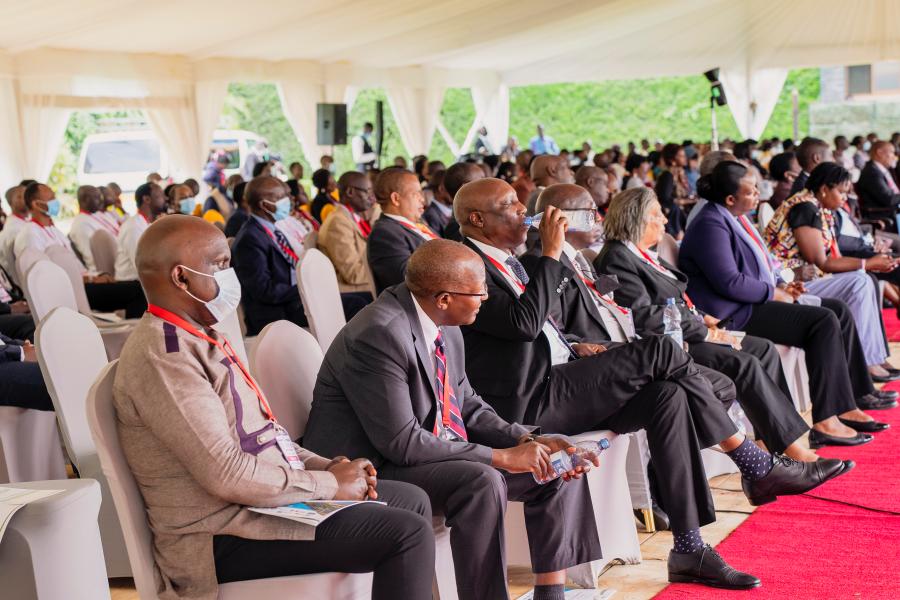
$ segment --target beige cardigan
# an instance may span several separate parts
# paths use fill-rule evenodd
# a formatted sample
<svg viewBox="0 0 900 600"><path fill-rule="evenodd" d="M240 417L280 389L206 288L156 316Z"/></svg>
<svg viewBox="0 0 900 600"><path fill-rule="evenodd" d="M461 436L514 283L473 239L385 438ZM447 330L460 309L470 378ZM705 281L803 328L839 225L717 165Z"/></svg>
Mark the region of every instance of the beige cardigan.
<svg viewBox="0 0 900 600"><path fill-rule="evenodd" d="M255 393L216 346L148 313L143 316L122 350L113 390L119 437L128 463L142 493L153 538L159 598L216 600L217 588L212 545L214 535L224 534L253 539L313 540L314 528L299 523L247 511L244 506L278 506L309 499L332 499L337 491L337 481L331 473L323 470L330 461L300 448L299 453L308 470L291 470L274 440L274 428L263 413ZM207 331L212 338L219 334Z"/></svg>
<svg viewBox="0 0 900 600"><path fill-rule="evenodd" d="M336 271L340 292L369 291L374 289L367 262L367 243L345 206L339 206L332 211L320 228L318 234L318 247L331 261Z"/></svg>

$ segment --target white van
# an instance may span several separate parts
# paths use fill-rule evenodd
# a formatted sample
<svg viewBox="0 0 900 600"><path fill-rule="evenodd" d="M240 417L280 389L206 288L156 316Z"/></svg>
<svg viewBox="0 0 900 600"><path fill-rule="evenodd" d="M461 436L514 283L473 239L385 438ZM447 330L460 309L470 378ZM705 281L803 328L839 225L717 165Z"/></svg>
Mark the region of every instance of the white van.
<svg viewBox="0 0 900 600"><path fill-rule="evenodd" d="M169 157L151 129L122 131L87 135L84 141L79 159L77 177L79 185L102 186L115 181L125 192L131 192L144 182L150 173L157 172L165 178L169 176ZM225 173L229 175L239 173L250 151L260 137L254 133L242 130L216 130L210 151L225 152L230 161Z"/></svg>

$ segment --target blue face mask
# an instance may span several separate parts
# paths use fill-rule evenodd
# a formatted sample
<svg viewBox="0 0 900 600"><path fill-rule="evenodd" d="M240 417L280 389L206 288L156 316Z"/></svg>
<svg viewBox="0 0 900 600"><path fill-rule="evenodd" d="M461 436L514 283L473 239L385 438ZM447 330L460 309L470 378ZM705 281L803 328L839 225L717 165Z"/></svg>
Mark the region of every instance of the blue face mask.
<svg viewBox="0 0 900 600"><path fill-rule="evenodd" d="M290 216L291 206L291 201L289 197L284 197L275 202L274 201L275 208L274 212L265 209L273 218L276 222L284 219ZM267 203L272 203L267 201Z"/></svg>
<svg viewBox="0 0 900 600"><path fill-rule="evenodd" d="M189 197L181 200L179 204L179 213L189 215L193 213L196 203L195 197Z"/></svg>
<svg viewBox="0 0 900 600"><path fill-rule="evenodd" d="M55 198L47 202L47 209L45 213L52 218L58 216L60 212L61 206L60 201Z"/></svg>

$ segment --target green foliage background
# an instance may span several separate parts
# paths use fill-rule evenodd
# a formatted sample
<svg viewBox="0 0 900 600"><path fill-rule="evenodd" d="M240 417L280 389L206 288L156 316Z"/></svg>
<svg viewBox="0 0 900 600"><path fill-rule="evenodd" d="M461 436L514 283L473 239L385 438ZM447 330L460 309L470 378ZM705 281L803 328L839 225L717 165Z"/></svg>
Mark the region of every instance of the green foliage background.
<svg viewBox="0 0 900 600"><path fill-rule="evenodd" d="M510 133L517 136L521 146L526 146L539 121L562 148L575 148L588 139L595 148L638 141L642 138L680 141L684 139L709 140L708 84L701 75L660 79L543 85L512 88L510 92ZM281 154L285 163L301 161L308 179L312 171L281 109L274 84L249 84L235 83L230 85L220 122L222 128L251 130L267 138L273 151ZM79 153L85 136L98 130L102 121L112 118L141 118L138 111L103 113L73 112L50 182L59 190L73 192L76 186L75 173ZM808 132L808 106L819 98L819 69L799 69L790 72L764 136L790 137L792 133L791 90L795 88L799 91L800 136ZM385 108L385 156L389 162L397 155L406 155L383 89L360 90L348 120L349 132L356 133L366 121L375 121L375 101L383 100ZM440 119L457 143L462 143L474 117L474 109L468 89L447 89ZM739 138L730 110L724 108L718 110L720 137ZM442 137L435 132L429 157L450 163L454 158ZM338 171L353 168L349 146L334 148Z"/></svg>

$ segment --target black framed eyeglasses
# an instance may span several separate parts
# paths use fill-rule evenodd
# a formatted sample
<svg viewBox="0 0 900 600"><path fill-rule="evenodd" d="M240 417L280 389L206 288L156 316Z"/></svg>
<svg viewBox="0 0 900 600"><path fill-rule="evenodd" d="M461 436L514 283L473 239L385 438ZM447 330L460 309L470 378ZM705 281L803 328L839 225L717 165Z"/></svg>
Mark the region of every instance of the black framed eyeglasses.
<svg viewBox="0 0 900 600"><path fill-rule="evenodd" d="M451 291L447 290L443 290L435 293L433 298L438 298L440 295L445 294L464 296L475 297L481 297L483 301L488 299L488 292L486 291L479 293L471 293Z"/></svg>

